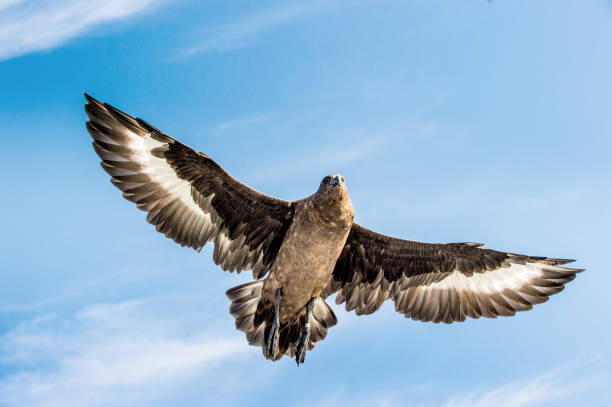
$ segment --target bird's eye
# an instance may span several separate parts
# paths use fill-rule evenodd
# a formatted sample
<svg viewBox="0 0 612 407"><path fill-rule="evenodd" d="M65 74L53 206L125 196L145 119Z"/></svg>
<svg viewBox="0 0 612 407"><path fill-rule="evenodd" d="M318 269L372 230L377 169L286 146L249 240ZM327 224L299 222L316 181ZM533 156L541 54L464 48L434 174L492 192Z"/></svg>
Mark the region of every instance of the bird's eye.
<svg viewBox="0 0 612 407"><path fill-rule="evenodd" d="M341 182L344 183L345 181L344 177L341 177Z"/></svg>

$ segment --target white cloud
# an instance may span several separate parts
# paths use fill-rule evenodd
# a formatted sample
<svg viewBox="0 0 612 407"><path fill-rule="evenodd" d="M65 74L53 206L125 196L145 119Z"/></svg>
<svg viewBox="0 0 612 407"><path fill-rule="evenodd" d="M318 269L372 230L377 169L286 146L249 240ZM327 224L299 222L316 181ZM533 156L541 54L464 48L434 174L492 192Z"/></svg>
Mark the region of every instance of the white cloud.
<svg viewBox="0 0 612 407"><path fill-rule="evenodd" d="M373 153L384 145L390 142L390 138L383 135L382 136L361 139L356 137L350 145L343 143L333 143L323 146L315 151L310 151L305 155L270 166L263 170L256 171L249 176L249 180L278 180L292 178L298 175L304 174L308 174L313 171L313 168L322 171L337 171L340 166L347 165L369 154Z"/></svg>
<svg viewBox="0 0 612 407"><path fill-rule="evenodd" d="M0 61L36 51L51 49L56 47L98 25L137 14L157 4L161 0L113 0L99 1L65 0L50 2L39 0L28 1L18 0L0 0L0 9L2 13L0 17Z"/></svg>
<svg viewBox="0 0 612 407"><path fill-rule="evenodd" d="M417 404L413 401L408 401L421 397L430 397L435 388L433 384L427 383L404 387L402 390L394 391L389 391L382 393L376 393L372 392L365 396L358 399L350 399L346 391L338 391L327 396L317 403L315 407L331 407L341 405L349 405L353 407L411 407L424 406L421 404Z"/></svg>
<svg viewBox="0 0 612 407"><path fill-rule="evenodd" d="M243 358L249 349L243 338L224 338L192 328L200 326L190 317L180 317L181 310L174 303L172 313L162 310L169 306L167 298L163 300L143 300L90 306L69 316L51 315L42 316L17 326L0 339L1 365L5 374L0 380L0 406L14 406L49 407L53 406L144 405L157 404L185 384L197 380L199 388L218 385L220 380L228 381L217 368L213 376L210 369L238 357ZM231 377L236 377L236 373L231 371Z"/></svg>
<svg viewBox="0 0 612 407"><path fill-rule="evenodd" d="M358 394L352 394L353 399L342 390L320 400L315 406L322 407L343 404L359 407L363 406L396 407L507 407L535 407L545 405L555 405L558 401L571 399L592 388L603 383L601 378L593 374L584 374L580 368L589 367L601 357L597 356L593 358L576 360L541 374L509 382L498 386L489 387L481 385L463 392L444 394L447 390L430 383L426 383L405 388L401 390L392 390L379 393L370 393L361 398Z"/></svg>
<svg viewBox="0 0 612 407"><path fill-rule="evenodd" d="M311 141L307 147L301 149L290 157L280 157L263 169L259 169L248 175L247 182L253 181L294 179L305 174L311 175L313 171L323 171L322 176L326 173L338 172L361 159L374 154L395 142L405 134L410 134L415 125L413 120L394 121L374 126L366 125L356 127L353 123L343 123L344 119L337 120L325 111L310 111L296 114L291 117L272 121L266 129L266 137L274 138L288 134L299 135L304 139ZM334 112L334 107L329 107L327 111Z"/></svg>
<svg viewBox="0 0 612 407"><path fill-rule="evenodd" d="M13 7L21 3L23 3L26 1L24 0L0 0L0 11L8 8Z"/></svg>
<svg viewBox="0 0 612 407"><path fill-rule="evenodd" d="M582 377L578 380L563 373L566 368L554 370L526 380L515 381L492 389L477 389L467 394L451 396L443 406L448 407L527 407L538 406L573 395L578 394L593 386L598 379L593 377Z"/></svg>
<svg viewBox="0 0 612 407"><path fill-rule="evenodd" d="M265 11L254 13L235 20L231 22L214 26L204 31L203 39L186 50L185 54L190 55L205 52L215 51L220 52L241 48L249 44L258 34L278 27L298 19L322 13L334 9L344 2L337 0L312 0L310 1L296 1L269 9Z"/></svg>

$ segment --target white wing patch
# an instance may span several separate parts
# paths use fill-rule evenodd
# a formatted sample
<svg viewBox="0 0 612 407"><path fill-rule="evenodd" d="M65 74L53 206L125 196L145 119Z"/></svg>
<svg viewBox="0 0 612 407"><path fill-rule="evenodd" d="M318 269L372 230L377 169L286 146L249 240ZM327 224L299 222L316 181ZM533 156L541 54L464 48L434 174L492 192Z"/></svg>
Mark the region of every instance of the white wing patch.
<svg viewBox="0 0 612 407"><path fill-rule="evenodd" d="M512 263L507 267L467 275L456 270L440 280L423 286L412 286L408 283L409 279L396 283L390 297L394 300L396 310L413 319L423 321L444 322L463 321L467 317L476 318L483 317L512 316L518 311L530 310L533 305L544 302L552 295L561 291L566 283L572 280L580 270L553 265L535 261L537 262Z"/></svg>
<svg viewBox="0 0 612 407"><path fill-rule="evenodd" d="M205 213L201 209L194 201L191 194L192 187L190 183L177 177L175 172L166 160L155 156L150 153L153 149L166 146L166 143L154 140L149 133L143 137L138 137L133 133L129 132L131 142L127 147L133 151L132 161L133 161L143 166L142 172L148 175L153 182L183 204L190 214L200 217L205 225L211 225L213 224L209 213ZM160 200L151 203L151 206L155 206Z"/></svg>
<svg viewBox="0 0 612 407"><path fill-rule="evenodd" d="M199 251L209 241L215 241L214 261L226 270L239 272L251 268L261 267L263 256L261 245L252 250L244 242L244 235L235 240L230 239L226 230L221 230L213 220L212 214L214 210L211 204L214 194L204 197L187 181L179 178L167 160L158 156L153 152L167 150L169 143L163 140L176 141L165 135L145 131L136 120L128 116L121 116L121 120L114 116L102 104L96 104L96 110L88 110L91 121L88 125L90 133L94 139L94 148L102 160L102 166L112 177L112 183L122 191L125 198L135 203L139 209L148 212L147 221L155 225L157 230L181 245L191 247ZM121 121L127 121L127 125Z"/></svg>
<svg viewBox="0 0 612 407"><path fill-rule="evenodd" d="M94 136L96 150L103 160L102 166L113 178L113 184L122 190L125 198L137 204L138 208L149 213L147 220L155 225L157 229L183 246L188 245L199 251L210 238L215 227L210 214L202 210L193 200L191 183L179 178L165 159L154 156L152 150L166 147L167 143L153 139L149 133L139 135L128 129L115 124L113 130L120 132L124 139L113 139L113 133L106 136L113 144L103 144L107 141ZM184 238L191 235L194 244L185 243ZM156 222L156 216L164 211L164 218ZM101 124L110 129L106 123L94 120L96 126ZM113 145L121 149L114 149Z"/></svg>
<svg viewBox="0 0 612 407"><path fill-rule="evenodd" d="M542 264L534 263L528 263L524 265L514 264L509 267L501 268L496 270L479 273L475 273L471 276L467 276L456 270L447 277L438 282L422 287L423 290L452 289L476 293L489 294L496 292L500 292L507 288L508 289L516 290L525 284L529 282L532 278L541 276Z"/></svg>

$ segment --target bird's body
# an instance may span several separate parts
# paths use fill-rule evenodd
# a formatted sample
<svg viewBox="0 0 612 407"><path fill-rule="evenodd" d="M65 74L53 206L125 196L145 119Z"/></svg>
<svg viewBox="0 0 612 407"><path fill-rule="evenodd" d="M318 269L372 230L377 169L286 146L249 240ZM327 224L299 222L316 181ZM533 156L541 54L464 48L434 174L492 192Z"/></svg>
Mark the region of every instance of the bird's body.
<svg viewBox="0 0 612 407"><path fill-rule="evenodd" d="M264 283L263 294L264 301L273 303L274 294L277 288L283 288L280 319L282 323L288 321L302 309L311 298L320 296L329 282L337 259L341 252L353 222L353 208L345 186L340 184L329 191L320 189L317 193L301 201L297 204L291 225L281 246L269 274Z"/></svg>
<svg viewBox="0 0 612 407"><path fill-rule="evenodd" d="M353 208L343 177L339 175L326 175L315 194L301 200L287 201L259 193L236 180L206 155L195 151L150 125L86 95L89 120L87 127L93 139L93 145L114 185L123 192L123 196L148 213L147 219L160 232L182 245L199 250L208 242L214 242L213 260L226 271L252 270L255 281L229 289L226 293L231 302L230 313L236 318L236 327L245 333L250 344L261 346L265 357L276 361L284 355L295 357L298 364L304 361L305 353L326 337L328 328L338 323L335 314L324 300L336 292L336 303L346 303L346 309L361 315L374 313L387 300L394 301L396 311L416 320L450 323L470 318L508 316L529 309L558 292L582 270L560 266L573 260L521 255L480 248L481 244L469 243L432 244L399 239L371 231L354 222Z"/></svg>

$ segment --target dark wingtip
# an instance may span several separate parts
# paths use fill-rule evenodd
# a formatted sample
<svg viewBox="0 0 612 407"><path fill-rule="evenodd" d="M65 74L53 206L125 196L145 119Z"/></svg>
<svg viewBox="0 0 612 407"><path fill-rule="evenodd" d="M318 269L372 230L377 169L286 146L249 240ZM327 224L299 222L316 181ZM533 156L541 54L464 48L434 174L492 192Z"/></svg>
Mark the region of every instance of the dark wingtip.
<svg viewBox="0 0 612 407"><path fill-rule="evenodd" d="M84 93L84 97L85 97L89 105L100 108L101 107L103 106L102 103L97 100L88 94L86 93Z"/></svg>
<svg viewBox="0 0 612 407"><path fill-rule="evenodd" d="M462 244L472 247L480 247L484 246L484 243L470 242L465 242Z"/></svg>
<svg viewBox="0 0 612 407"><path fill-rule="evenodd" d="M138 123L139 124L148 131L151 132L155 132L162 133L161 130L157 129L156 127L141 119L137 118L136 119L136 120Z"/></svg>
<svg viewBox="0 0 612 407"><path fill-rule="evenodd" d="M135 120L135 119L126 113L122 111L107 103L103 103L103 106L114 116L119 120L126 118L130 119Z"/></svg>
<svg viewBox="0 0 612 407"><path fill-rule="evenodd" d="M539 258L533 257L531 258L537 259L537 262L540 263L552 265L562 265L570 263L576 261L573 259L567 259L549 258L545 257Z"/></svg>
<svg viewBox="0 0 612 407"><path fill-rule="evenodd" d="M541 260L536 261L539 263L551 265L556 266L564 265L576 261L573 259L567 259L549 258L545 258ZM568 272L575 273L579 273L585 271L585 269L565 267L561 267L563 270Z"/></svg>
<svg viewBox="0 0 612 407"><path fill-rule="evenodd" d="M556 264L565 264L570 263L576 261L573 259L550 259L556 261Z"/></svg>

